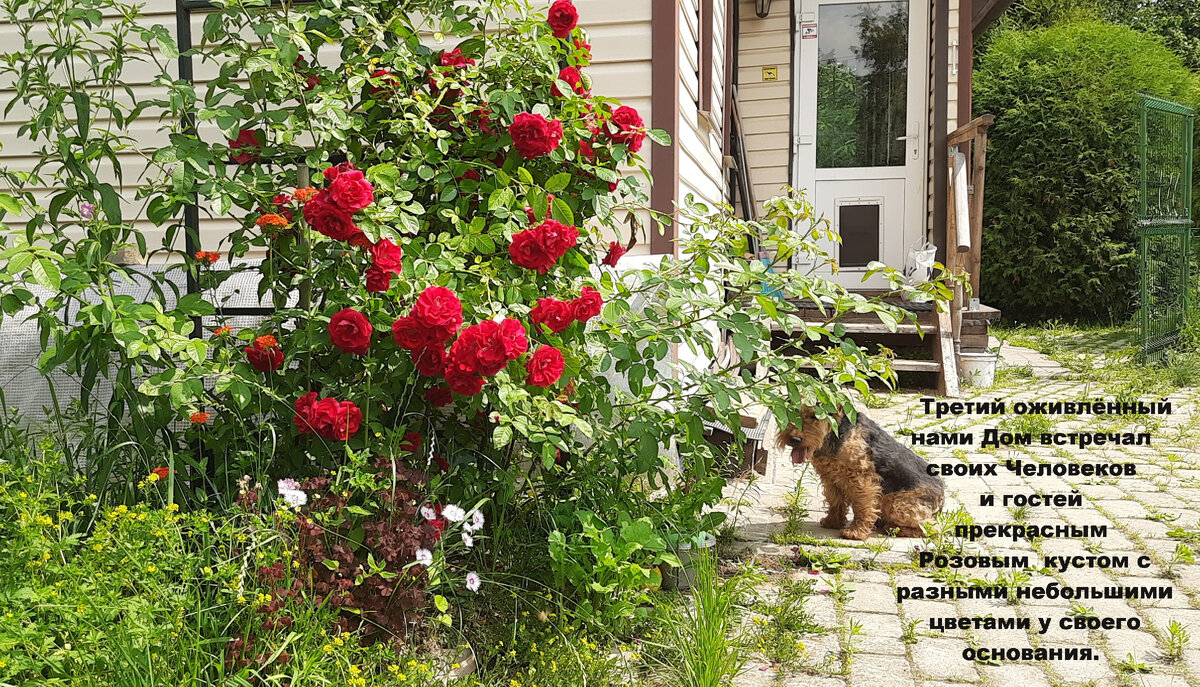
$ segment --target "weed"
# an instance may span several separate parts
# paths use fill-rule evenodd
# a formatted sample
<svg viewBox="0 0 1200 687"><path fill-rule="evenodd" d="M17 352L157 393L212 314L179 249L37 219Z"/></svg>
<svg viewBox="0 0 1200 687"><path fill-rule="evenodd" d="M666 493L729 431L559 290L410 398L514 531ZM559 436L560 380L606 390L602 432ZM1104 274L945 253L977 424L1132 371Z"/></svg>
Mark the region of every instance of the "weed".
<svg viewBox="0 0 1200 687"><path fill-rule="evenodd" d="M817 624L805 606L805 602L814 592L814 581L807 579L785 581L781 586L775 600L755 604L761 615L755 619L756 630L755 645L758 651L772 663L783 666L795 667L804 655L804 645L801 635L821 633L826 630Z"/></svg>
<svg viewBox="0 0 1200 687"><path fill-rule="evenodd" d="M1173 553L1164 566L1164 572L1168 577L1173 578L1176 576L1175 568L1180 564L1189 564L1195 562L1195 555L1191 548L1183 542L1179 542L1176 547Z"/></svg>
<svg viewBox="0 0 1200 687"><path fill-rule="evenodd" d="M1176 620L1171 620L1167 627L1165 636L1159 637L1165 648L1165 657L1168 661L1177 662L1182 659L1184 652L1190 640L1190 636L1184 626Z"/></svg>
<svg viewBox="0 0 1200 687"><path fill-rule="evenodd" d="M903 622L903 625L901 637L902 642L906 644L914 644L917 640L917 627L925 621L918 619L908 620Z"/></svg>
<svg viewBox="0 0 1200 687"><path fill-rule="evenodd" d="M1119 662L1115 666L1119 672L1126 674L1132 673L1137 674L1143 674L1152 672L1152 668L1148 665L1136 660L1132 653L1129 653L1125 659Z"/></svg>

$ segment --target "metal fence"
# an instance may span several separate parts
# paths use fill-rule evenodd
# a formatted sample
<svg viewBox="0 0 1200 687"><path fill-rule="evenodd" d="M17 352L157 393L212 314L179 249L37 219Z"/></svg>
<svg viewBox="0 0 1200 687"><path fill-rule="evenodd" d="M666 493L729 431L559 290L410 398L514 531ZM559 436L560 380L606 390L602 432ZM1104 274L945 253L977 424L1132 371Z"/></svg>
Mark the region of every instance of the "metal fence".
<svg viewBox="0 0 1200 687"><path fill-rule="evenodd" d="M1192 226L1192 183L1194 136L1194 111L1182 105L1143 95L1140 111L1140 196L1138 220L1140 275L1139 320L1141 353L1147 361L1158 361L1179 342L1189 308Z"/></svg>

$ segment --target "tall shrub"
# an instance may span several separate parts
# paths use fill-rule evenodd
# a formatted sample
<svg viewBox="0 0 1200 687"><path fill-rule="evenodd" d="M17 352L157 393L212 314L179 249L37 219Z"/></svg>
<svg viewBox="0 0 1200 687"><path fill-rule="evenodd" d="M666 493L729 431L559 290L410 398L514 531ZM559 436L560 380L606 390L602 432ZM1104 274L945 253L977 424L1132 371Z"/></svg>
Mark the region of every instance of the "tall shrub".
<svg viewBox="0 0 1200 687"><path fill-rule="evenodd" d="M1137 196L1137 106L1140 92L1193 105L1198 97L1197 78L1159 40L1124 27L1093 21L1063 24L1029 31L1005 31L995 38L976 76L975 111L997 116L990 135L983 249L982 297L1018 318L1062 317L1080 319L1126 316L1132 307L1136 281L1134 230Z"/></svg>

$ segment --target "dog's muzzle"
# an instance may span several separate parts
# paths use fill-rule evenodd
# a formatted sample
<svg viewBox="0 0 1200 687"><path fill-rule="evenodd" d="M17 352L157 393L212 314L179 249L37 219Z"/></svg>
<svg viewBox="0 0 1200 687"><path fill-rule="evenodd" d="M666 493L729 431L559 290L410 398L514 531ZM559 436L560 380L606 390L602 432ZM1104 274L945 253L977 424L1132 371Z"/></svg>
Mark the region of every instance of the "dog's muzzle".
<svg viewBox="0 0 1200 687"><path fill-rule="evenodd" d="M811 448L804 446L798 441L792 440L791 444L792 448L791 453L791 460L793 464L802 464L807 462L811 453Z"/></svg>

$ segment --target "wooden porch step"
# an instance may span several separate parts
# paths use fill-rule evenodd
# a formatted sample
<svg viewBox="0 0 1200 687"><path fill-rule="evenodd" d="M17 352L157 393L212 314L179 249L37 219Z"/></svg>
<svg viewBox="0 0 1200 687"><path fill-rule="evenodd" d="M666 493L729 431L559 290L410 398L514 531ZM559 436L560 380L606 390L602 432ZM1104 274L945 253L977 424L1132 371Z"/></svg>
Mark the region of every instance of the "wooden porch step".
<svg viewBox="0 0 1200 687"><path fill-rule="evenodd" d="M942 368L942 364L936 361L925 360L897 359L892 361L893 369L897 371L916 372L940 372Z"/></svg>
<svg viewBox="0 0 1200 687"><path fill-rule="evenodd" d="M894 359L892 362L893 369L897 371L937 373L942 370L942 364L936 361L928 360L902 359ZM811 369L817 367L810 362L800 367Z"/></svg>
<svg viewBox="0 0 1200 687"><path fill-rule="evenodd" d="M868 322L836 322L810 321L805 323L805 327L831 327L839 323L843 326L846 334L899 335L916 335L923 332L930 333L936 331L936 325L932 323L901 323L896 325L894 330L890 329L885 325L877 321L873 323ZM776 323L772 323L772 331L787 331ZM799 327L793 329L791 333L799 332Z"/></svg>

